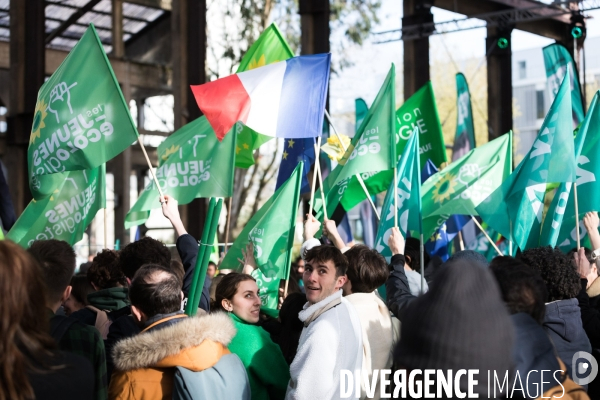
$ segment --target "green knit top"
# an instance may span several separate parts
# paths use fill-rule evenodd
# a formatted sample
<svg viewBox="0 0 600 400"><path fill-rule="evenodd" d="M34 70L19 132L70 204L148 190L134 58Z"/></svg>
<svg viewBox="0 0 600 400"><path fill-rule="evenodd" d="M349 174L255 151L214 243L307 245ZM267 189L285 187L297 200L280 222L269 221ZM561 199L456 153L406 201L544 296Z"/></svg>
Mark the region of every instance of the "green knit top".
<svg viewBox="0 0 600 400"><path fill-rule="evenodd" d="M238 332L228 347L230 351L240 358L246 369L250 383L252 400L271 400L284 399L288 383L290 379L290 371L279 346L272 341L268 333L259 326L247 323L230 312L230 315Z"/></svg>

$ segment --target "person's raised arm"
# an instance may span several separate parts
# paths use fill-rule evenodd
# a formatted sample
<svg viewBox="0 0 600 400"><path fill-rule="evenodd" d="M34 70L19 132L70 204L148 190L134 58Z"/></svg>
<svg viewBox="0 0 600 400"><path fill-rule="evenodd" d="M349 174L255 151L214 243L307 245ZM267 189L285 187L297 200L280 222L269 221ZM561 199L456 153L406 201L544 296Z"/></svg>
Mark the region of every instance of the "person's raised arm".
<svg viewBox="0 0 600 400"><path fill-rule="evenodd" d="M161 205L163 214L171 223L176 232L178 237L187 234L187 232L182 222L178 208L178 204L177 200L170 196L165 194L164 198L164 202L161 202Z"/></svg>
<svg viewBox="0 0 600 400"><path fill-rule="evenodd" d="M594 212L589 212L585 215L583 220L584 224L589 236L591 244L594 250L600 249L600 235L598 230L599 218L597 212L593 211Z"/></svg>
<svg viewBox="0 0 600 400"><path fill-rule="evenodd" d="M331 220L325 220L324 225L323 232L332 243L337 248L343 252L347 251L348 247L344 242L341 237L337 229L335 221Z"/></svg>
<svg viewBox="0 0 600 400"><path fill-rule="evenodd" d="M386 283L387 301L388 309L401 321L401 313L412 300L417 297L411 294L410 289L404 268L405 262L404 252L405 246L405 242L404 238L397 227L394 227L388 241L388 245L392 253L390 265L390 275Z"/></svg>
<svg viewBox="0 0 600 400"><path fill-rule="evenodd" d="M319 231L321 223L312 215L306 214L306 220L304 224L304 241L301 247L300 255L304 258L306 252L312 248L320 245L321 244L319 240L315 238L315 234Z"/></svg>
<svg viewBox="0 0 600 400"><path fill-rule="evenodd" d="M243 248L242 251L243 259L238 259L239 262L243 264L243 268L242 273L250 275L253 271L257 269L256 261L254 255L254 251L253 244L251 241L247 244L245 252Z"/></svg>

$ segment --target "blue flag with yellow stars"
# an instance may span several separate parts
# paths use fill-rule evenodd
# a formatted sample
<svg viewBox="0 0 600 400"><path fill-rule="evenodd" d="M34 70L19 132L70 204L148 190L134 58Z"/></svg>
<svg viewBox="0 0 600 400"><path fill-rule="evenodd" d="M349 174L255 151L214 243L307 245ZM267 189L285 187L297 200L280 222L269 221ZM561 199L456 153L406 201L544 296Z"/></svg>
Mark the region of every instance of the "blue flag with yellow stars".
<svg viewBox="0 0 600 400"><path fill-rule="evenodd" d="M284 147L276 185L276 190L289 178L300 161L304 161L301 194L306 193L311 191L310 183L307 177L310 170L310 166L314 163L315 157L314 145L316 142L314 138L308 138L304 139L284 139Z"/></svg>

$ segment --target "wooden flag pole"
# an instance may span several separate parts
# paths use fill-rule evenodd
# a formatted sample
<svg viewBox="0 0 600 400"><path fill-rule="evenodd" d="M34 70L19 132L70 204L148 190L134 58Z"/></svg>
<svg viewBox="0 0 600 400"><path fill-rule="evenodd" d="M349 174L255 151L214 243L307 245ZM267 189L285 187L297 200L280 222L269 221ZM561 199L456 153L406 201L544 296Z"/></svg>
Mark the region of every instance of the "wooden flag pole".
<svg viewBox="0 0 600 400"><path fill-rule="evenodd" d="M378 211L374 204L363 180L360 176L360 174L355 174L356 177L366 195L367 198L373 209L378 220L380 220L380 216ZM337 138L343 150L347 152L347 148L343 142L342 139L334 126L327 110L325 110L325 115Z"/></svg>
<svg viewBox="0 0 600 400"><path fill-rule="evenodd" d="M465 250L464 243L462 235L462 231L460 230L459 229L458 234L460 250L463 251Z"/></svg>
<svg viewBox="0 0 600 400"><path fill-rule="evenodd" d="M319 158L321 142L321 136L319 136L316 143L314 144L315 158L315 162L313 170L312 184L311 191L309 206L309 213L308 211L309 216L312 215L314 199L316 189L316 185L318 170L316 169L320 168ZM325 208L327 204L323 203L323 208ZM321 192L323 189L321 185ZM287 286L287 281L286 284Z"/></svg>
<svg viewBox="0 0 600 400"><path fill-rule="evenodd" d="M106 205L105 203L104 212L104 249L107 249L107 212Z"/></svg>
<svg viewBox="0 0 600 400"><path fill-rule="evenodd" d="M576 218L576 230L577 248L578 252L580 248L581 247L580 242L580 230L579 219L578 206L578 202L577 183L575 182L573 183L574 195L575 214Z"/></svg>
<svg viewBox="0 0 600 400"><path fill-rule="evenodd" d="M321 172L320 163L316 162L315 165L317 169L318 179L319 179L319 183L321 190L321 194L323 205L323 210L324 220L328 219L326 203L325 195L323 189L323 181Z"/></svg>
<svg viewBox="0 0 600 400"><path fill-rule="evenodd" d="M398 206L397 202L398 198L398 184L397 169L398 168L394 167L394 227L398 228Z"/></svg>
<svg viewBox="0 0 600 400"><path fill-rule="evenodd" d="M225 239L224 252L227 253L228 247L228 241L230 226L230 221L232 202L232 197L229 197L228 209L227 214L225 232Z"/></svg>
<svg viewBox="0 0 600 400"><path fill-rule="evenodd" d="M425 280L424 275L424 239L422 231L420 234L420 257L421 287L421 294L425 293L424 292L424 284Z"/></svg>
<svg viewBox="0 0 600 400"><path fill-rule="evenodd" d="M490 237L481 225L474 216L471 215L472 220L474 221L477 226L482 232L496 251L497 251L498 255L503 256L502 252L499 249L495 243Z"/></svg>
<svg viewBox="0 0 600 400"><path fill-rule="evenodd" d="M152 165L150 161L144 145L142 139L141 140L142 135L138 135L138 142L141 148L149 167L151 174L159 192L161 201L161 205L164 201L164 195L154 172Z"/></svg>

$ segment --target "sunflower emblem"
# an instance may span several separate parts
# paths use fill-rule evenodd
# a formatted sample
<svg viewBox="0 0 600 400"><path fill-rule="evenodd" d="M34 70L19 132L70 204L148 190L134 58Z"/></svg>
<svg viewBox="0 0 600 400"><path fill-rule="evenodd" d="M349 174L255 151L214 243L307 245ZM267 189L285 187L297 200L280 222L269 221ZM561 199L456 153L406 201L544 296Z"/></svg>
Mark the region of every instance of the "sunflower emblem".
<svg viewBox="0 0 600 400"><path fill-rule="evenodd" d="M451 195L454 194L457 183L455 179L455 176L451 174L447 174L436 183L434 188L433 193L434 202L438 203L442 203L450 199Z"/></svg>
<svg viewBox="0 0 600 400"><path fill-rule="evenodd" d="M46 127L44 120L47 115L46 108L47 110L47 105L43 99L42 99L36 103L36 107L34 113L34 117L30 139L30 143L35 143L36 138L41 138L41 129Z"/></svg>
<svg viewBox="0 0 600 400"><path fill-rule="evenodd" d="M165 161L169 158L169 156L175 153L179 150L180 146L178 144L177 146L173 145L169 148L167 148L165 152L161 157L162 160Z"/></svg>

